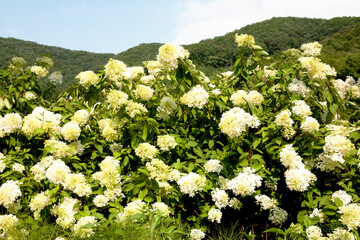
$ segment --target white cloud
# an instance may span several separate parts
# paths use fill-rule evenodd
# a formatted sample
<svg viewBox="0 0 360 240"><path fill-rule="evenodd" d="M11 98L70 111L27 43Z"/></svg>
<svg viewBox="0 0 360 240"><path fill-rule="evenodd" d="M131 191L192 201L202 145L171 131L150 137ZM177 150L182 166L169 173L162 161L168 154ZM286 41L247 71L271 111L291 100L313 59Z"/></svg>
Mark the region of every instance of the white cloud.
<svg viewBox="0 0 360 240"><path fill-rule="evenodd" d="M11 37L17 36L18 35L18 31L14 28L13 28L6 30L6 36Z"/></svg>
<svg viewBox="0 0 360 240"><path fill-rule="evenodd" d="M212 0L208 1L200 0L187 0L186 2L179 5L180 12L173 41L179 44L184 44L195 43L207 38L211 38L222 35L252 23L258 22L275 17L285 17L290 16L316 18L330 18L338 16L359 16L360 0L291 0Z"/></svg>

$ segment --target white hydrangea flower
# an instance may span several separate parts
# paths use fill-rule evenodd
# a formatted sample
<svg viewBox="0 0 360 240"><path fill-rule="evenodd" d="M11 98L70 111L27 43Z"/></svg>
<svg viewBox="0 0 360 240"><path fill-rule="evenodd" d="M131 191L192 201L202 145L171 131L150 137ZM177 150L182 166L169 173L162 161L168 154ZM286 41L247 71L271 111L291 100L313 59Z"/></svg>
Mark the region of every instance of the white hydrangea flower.
<svg viewBox="0 0 360 240"><path fill-rule="evenodd" d="M319 122L314 118L312 117L306 117L304 121L302 122L301 123L300 129L304 132L307 132L318 131L320 126Z"/></svg>
<svg viewBox="0 0 360 240"><path fill-rule="evenodd" d="M306 191L309 186L312 182L316 181L317 177L308 170L309 169L301 168L292 168L285 171L285 180L288 188L293 191L297 191L302 192Z"/></svg>
<svg viewBox="0 0 360 240"><path fill-rule="evenodd" d="M156 211L160 211L164 216L169 216L170 212L169 208L165 203L161 202L157 202L152 204L152 210L156 212Z"/></svg>
<svg viewBox="0 0 360 240"><path fill-rule="evenodd" d="M224 168L223 167L220 162L219 160L215 159L210 159L210 160L206 162L204 166L205 170L205 172L213 172L217 173L222 172L220 171Z"/></svg>
<svg viewBox="0 0 360 240"><path fill-rule="evenodd" d="M292 108L292 112L296 115L300 116L304 118L308 116L312 115L312 112L309 105L307 105L305 101L301 100L296 100L292 102L293 104Z"/></svg>
<svg viewBox="0 0 360 240"><path fill-rule="evenodd" d="M173 70L177 68L178 66L178 59L182 59L182 60L189 57L189 52L183 48L183 47L173 43L166 43L159 48L159 51L157 57L157 61L161 64L164 69L169 70Z"/></svg>
<svg viewBox="0 0 360 240"><path fill-rule="evenodd" d="M177 145L177 143L174 137L169 135L161 135L157 137L157 144L162 151L169 151L170 149L174 149Z"/></svg>
<svg viewBox="0 0 360 240"><path fill-rule="evenodd" d="M292 145L293 144L287 144L280 152L280 160L283 165L287 168L299 168L304 167L304 165L301 158L298 154L294 149Z"/></svg>
<svg viewBox="0 0 360 240"><path fill-rule="evenodd" d="M208 220L212 222L217 221L215 222L219 223L221 222L222 214L221 210L214 208L212 208L208 213Z"/></svg>
<svg viewBox="0 0 360 240"><path fill-rule="evenodd" d="M77 123L69 122L62 127L61 132L61 133L65 140L70 142L71 141L77 140L79 138L81 131L81 129Z"/></svg>
<svg viewBox="0 0 360 240"><path fill-rule="evenodd" d="M153 159L155 156L157 152L157 151L156 147L148 143L140 143L136 149L135 150L135 155L141 158L143 161L147 159Z"/></svg>
<svg viewBox="0 0 360 240"><path fill-rule="evenodd" d="M276 200L272 199L269 197L265 195L256 195L255 197L257 204L261 204L260 205L263 210L267 210L274 209L277 205L277 204Z"/></svg>
<svg viewBox="0 0 360 240"><path fill-rule="evenodd" d="M312 240L319 240L323 239L326 240L323 237L323 235L321 229L319 227L312 225L313 226L309 226L306 230L307 239Z"/></svg>
<svg viewBox="0 0 360 240"><path fill-rule="evenodd" d="M352 203L339 207L339 209L338 213L342 214L341 215L340 219L339 219L341 223L347 226L350 230L355 229L357 229L360 225L360 205L356 203Z"/></svg>
<svg viewBox="0 0 360 240"><path fill-rule="evenodd" d="M190 236L191 240L200 240L204 238L205 238L205 234L202 230L198 229L192 229L190 232Z"/></svg>
<svg viewBox="0 0 360 240"><path fill-rule="evenodd" d="M95 217L93 216L84 216L86 217L81 217L73 227L72 229L74 233L74 235L79 237L82 238L88 238L95 234L93 228L89 227L82 227L85 225L90 223L93 224L97 223L97 221Z"/></svg>
<svg viewBox="0 0 360 240"><path fill-rule="evenodd" d="M291 114L290 110L286 109L287 110L282 110L280 113L275 116L275 122L274 122L277 126L290 127L291 127L294 122L291 118Z"/></svg>
<svg viewBox="0 0 360 240"><path fill-rule="evenodd" d="M99 77L92 71L82 71L84 72L80 72L75 78L79 79L79 82L83 87L88 88L92 85L96 85L99 81Z"/></svg>
<svg viewBox="0 0 360 240"><path fill-rule="evenodd" d="M186 175L181 177L177 182L180 188L180 191L184 194L188 194L190 197L194 197L197 192L203 190L203 189L205 186L206 181L206 177L204 176L202 176L196 173L190 172L190 173Z"/></svg>
<svg viewBox="0 0 360 240"><path fill-rule="evenodd" d="M227 183L227 189L232 190L233 192L236 196L240 194L242 197L255 193L255 189L256 187L260 187L262 182L262 177L253 173L256 171L249 167L247 167L242 170L243 171L238 173L236 177L235 177Z"/></svg>
<svg viewBox="0 0 360 240"><path fill-rule="evenodd" d="M8 180L0 186L0 205L2 205L6 208L10 207L11 205L15 203L16 199L22 195L21 190L19 186L19 181L9 180Z"/></svg>
<svg viewBox="0 0 360 240"><path fill-rule="evenodd" d="M260 122L258 118L255 116L253 116L246 112L242 109L238 107L235 107L222 114L219 125L221 132L225 133L226 134L231 138L237 137L241 135L245 130L246 132L246 127L256 128L260 126Z"/></svg>
<svg viewBox="0 0 360 240"><path fill-rule="evenodd" d="M311 91L311 89L307 87L303 81L298 80L294 78L290 80L292 81L291 82L288 86L288 90L294 94L300 96L305 97L309 95Z"/></svg>
<svg viewBox="0 0 360 240"><path fill-rule="evenodd" d="M25 166L19 163L14 163L12 167L13 172L14 171L17 171L23 173L21 172L25 171Z"/></svg>
<svg viewBox="0 0 360 240"><path fill-rule="evenodd" d="M301 50L305 51L304 52L304 55L309 56L319 56L321 52L322 46L321 44L316 41L315 42L303 44L301 46Z"/></svg>
<svg viewBox="0 0 360 240"><path fill-rule="evenodd" d="M181 103L186 105L189 107L196 107L201 109L202 108L207 104L209 96L209 94L202 86L198 85L194 86L189 92L185 93L180 99L180 101Z"/></svg>
<svg viewBox="0 0 360 240"><path fill-rule="evenodd" d="M149 101L152 97L154 93L154 90L151 88L147 86L143 85L137 85L136 88L135 93L135 97L145 101Z"/></svg>
<svg viewBox="0 0 360 240"><path fill-rule="evenodd" d="M228 204L229 206L229 198L227 193L223 190L216 188L211 193L212 199L215 203L216 206L220 209L225 208Z"/></svg>
<svg viewBox="0 0 360 240"><path fill-rule="evenodd" d="M286 220L288 216L288 215L287 211L279 207L276 207L270 210L269 218L268 219L273 223L277 225L279 225L283 224Z"/></svg>
<svg viewBox="0 0 360 240"><path fill-rule="evenodd" d="M332 202L335 202L335 199L338 198L342 201L343 205L347 205L352 202L352 197L343 190L337 190L339 191L335 191L332 195L331 198Z"/></svg>

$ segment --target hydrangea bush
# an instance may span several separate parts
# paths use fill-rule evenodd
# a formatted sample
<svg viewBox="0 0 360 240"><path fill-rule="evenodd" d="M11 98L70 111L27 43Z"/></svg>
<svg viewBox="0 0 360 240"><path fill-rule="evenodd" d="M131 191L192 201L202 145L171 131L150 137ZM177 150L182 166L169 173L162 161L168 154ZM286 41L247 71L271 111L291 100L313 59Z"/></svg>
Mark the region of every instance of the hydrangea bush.
<svg viewBox="0 0 360 240"><path fill-rule="evenodd" d="M277 238L285 238L290 235L311 239L357 239L360 220L360 200L358 195L360 154L359 109L360 85L350 76L344 81L336 78L336 70L318 59L322 46L317 42L304 44L300 50L292 49L285 51L278 61L271 62L267 54L250 35L236 35L235 40L241 50L232 71L221 74L211 80L196 68L189 58L189 52L180 46L170 43L161 46L156 61L146 61L143 66L128 67L122 61L110 59L101 72L84 71L77 75L78 82L51 103L43 98L39 80L47 77L53 65L50 58L39 59L36 66L27 67L22 58L14 58L9 66L0 70L0 237L10 238L21 221L35 224L45 220L56 223L76 236L83 238L92 236L99 226L111 223L125 225L131 221L145 222L154 217L181 219L193 228L184 238L201 239L210 236L216 224L226 226L236 221L240 223L243 231L259 238L271 234ZM54 72L48 77L51 84L62 84L61 72Z"/></svg>

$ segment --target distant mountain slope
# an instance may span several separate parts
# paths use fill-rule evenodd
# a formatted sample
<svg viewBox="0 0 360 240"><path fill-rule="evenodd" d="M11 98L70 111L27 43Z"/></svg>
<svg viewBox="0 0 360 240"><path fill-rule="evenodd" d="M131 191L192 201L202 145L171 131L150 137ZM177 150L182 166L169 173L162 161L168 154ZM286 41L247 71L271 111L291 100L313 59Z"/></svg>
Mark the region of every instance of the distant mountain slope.
<svg viewBox="0 0 360 240"><path fill-rule="evenodd" d="M11 58L16 57L14 56L22 57L27 61L28 65L34 64L36 58L46 54L50 54L54 62L60 69L64 77L63 89L70 87L73 82L75 76L81 71L90 70L97 70L102 69L104 65L111 57L115 57L115 54L100 54L83 51L78 51L70 50L58 47L48 46L29 41L25 41L13 38L0 38L0 66L2 67L8 65Z"/></svg>
<svg viewBox="0 0 360 240"><path fill-rule="evenodd" d="M190 56L199 69L209 76L230 69L238 54L238 50L234 38L235 33L245 33L253 35L258 43L273 56L277 56L280 52L289 48L298 48L304 43L315 41L320 41L323 45L323 54L322 59L333 66L338 70L339 76L343 78L349 73L359 79L360 75L359 37L360 31L360 17L348 17L334 18L329 20L289 17L280 17L245 26L245 27L215 38L203 40L195 44L183 46L190 51ZM118 54L99 54L82 51L76 51L43 45L32 42L9 38L0 38L0 67L8 65L11 58L15 56L24 57L30 66L35 62L36 57L49 53L64 75L64 85L57 91L63 91L74 82L74 78L80 71L91 70L97 71L105 65L109 58L120 59L130 66L141 65L143 61L156 59L157 52L162 43L155 43L141 44Z"/></svg>

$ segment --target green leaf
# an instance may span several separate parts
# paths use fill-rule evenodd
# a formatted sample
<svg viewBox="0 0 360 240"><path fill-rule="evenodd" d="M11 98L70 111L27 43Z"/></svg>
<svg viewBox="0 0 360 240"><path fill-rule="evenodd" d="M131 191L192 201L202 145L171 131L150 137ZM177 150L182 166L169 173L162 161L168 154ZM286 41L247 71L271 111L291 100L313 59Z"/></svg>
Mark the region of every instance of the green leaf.
<svg viewBox="0 0 360 240"><path fill-rule="evenodd" d="M188 146L193 147L197 146L199 144L195 141L188 141L187 144Z"/></svg>
<svg viewBox="0 0 360 240"><path fill-rule="evenodd" d="M142 131L142 138L145 142L146 141L148 134L148 130L147 125L144 125Z"/></svg>
<svg viewBox="0 0 360 240"><path fill-rule="evenodd" d="M265 229L264 233L271 232L276 233L281 235L285 235L285 232L278 228L271 228L266 230Z"/></svg>

